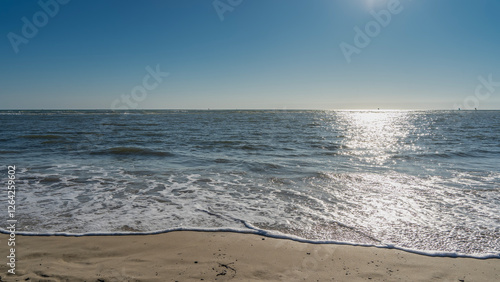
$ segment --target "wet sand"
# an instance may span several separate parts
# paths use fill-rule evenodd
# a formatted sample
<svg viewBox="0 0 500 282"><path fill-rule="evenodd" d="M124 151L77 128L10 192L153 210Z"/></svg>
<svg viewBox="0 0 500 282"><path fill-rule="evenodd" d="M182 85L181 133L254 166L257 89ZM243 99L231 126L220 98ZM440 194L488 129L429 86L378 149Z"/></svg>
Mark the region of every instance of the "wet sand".
<svg viewBox="0 0 500 282"><path fill-rule="evenodd" d="M8 274L7 255L8 257L7 235L0 234L0 255L4 261L0 266L1 281L229 281L389 281L500 281L500 259L443 258L426 256L390 249L341 245L326 245L302 243L286 240L263 237L258 235L223 232L204 232L181 231L155 235L125 236L95 236L75 237L53 236L16 236L16 260L15 275Z"/></svg>

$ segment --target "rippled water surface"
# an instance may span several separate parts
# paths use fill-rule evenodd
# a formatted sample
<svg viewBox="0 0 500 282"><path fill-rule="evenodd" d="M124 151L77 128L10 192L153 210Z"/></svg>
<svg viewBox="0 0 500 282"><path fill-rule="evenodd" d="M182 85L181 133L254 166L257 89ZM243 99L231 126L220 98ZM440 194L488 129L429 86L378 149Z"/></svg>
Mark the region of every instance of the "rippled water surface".
<svg viewBox="0 0 500 282"><path fill-rule="evenodd" d="M304 239L394 246L416 250L478 255L500 255L500 111L132 111L128 112L94 111L0 111L0 165L16 165L18 178L17 211L18 231L43 233L138 232L181 228L231 228L243 230L250 228ZM0 201L0 209L6 210L6 201Z"/></svg>

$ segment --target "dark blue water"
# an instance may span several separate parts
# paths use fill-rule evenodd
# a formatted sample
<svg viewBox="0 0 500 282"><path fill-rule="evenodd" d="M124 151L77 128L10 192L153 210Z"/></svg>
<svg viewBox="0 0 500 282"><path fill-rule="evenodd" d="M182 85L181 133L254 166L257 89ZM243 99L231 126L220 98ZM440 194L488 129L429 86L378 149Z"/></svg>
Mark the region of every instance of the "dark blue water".
<svg viewBox="0 0 500 282"><path fill-rule="evenodd" d="M133 111L123 112L101 111L0 111L0 165L16 165L19 178L17 200L18 231L41 233L140 232L180 228L263 230L273 234L320 241L339 241L363 244L388 245L415 250L455 253L479 256L500 255L500 111ZM6 210L7 195L0 202L0 209Z"/></svg>

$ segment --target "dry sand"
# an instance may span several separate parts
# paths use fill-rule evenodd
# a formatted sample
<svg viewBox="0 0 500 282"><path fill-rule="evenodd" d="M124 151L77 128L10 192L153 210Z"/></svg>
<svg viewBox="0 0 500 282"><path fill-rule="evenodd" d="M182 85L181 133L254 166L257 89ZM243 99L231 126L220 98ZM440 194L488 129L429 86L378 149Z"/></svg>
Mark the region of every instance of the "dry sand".
<svg viewBox="0 0 500 282"><path fill-rule="evenodd" d="M341 245L317 245L264 237L256 235L222 232L201 232L182 231L156 235L126 236L88 236L84 237L40 236L16 236L16 275L7 275L7 235L0 235L0 254L5 262L0 264L1 281L229 281L388 281L500 281L500 259L482 259L429 257L396 250L368 247L360 247Z"/></svg>

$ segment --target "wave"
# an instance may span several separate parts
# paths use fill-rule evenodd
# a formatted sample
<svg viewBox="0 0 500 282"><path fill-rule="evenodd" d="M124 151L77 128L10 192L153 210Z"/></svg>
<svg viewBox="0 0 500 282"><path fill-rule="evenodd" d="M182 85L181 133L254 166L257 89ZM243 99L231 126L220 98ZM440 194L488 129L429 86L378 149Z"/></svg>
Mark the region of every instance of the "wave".
<svg viewBox="0 0 500 282"><path fill-rule="evenodd" d="M259 146L247 144L245 145L243 145L239 147L239 149L244 150L254 151L257 150L261 150L261 148Z"/></svg>
<svg viewBox="0 0 500 282"><path fill-rule="evenodd" d="M45 183L43 184L51 183L55 183L61 181L61 178L59 176L55 175L49 175L51 176L46 176L41 179L40 178L40 183Z"/></svg>
<svg viewBox="0 0 500 282"><path fill-rule="evenodd" d="M31 135L27 135L21 136L22 138L31 139L60 139L64 138L63 136L51 134L33 134Z"/></svg>
<svg viewBox="0 0 500 282"><path fill-rule="evenodd" d="M96 236L129 236L154 235L180 231L209 232L225 232L245 234L251 234L258 235L270 238L289 240L302 243L332 245L343 245L380 248L385 249L392 249L432 257L468 258L481 259L500 259L500 253L492 254L483 254L473 255L454 252L426 251L396 246L391 244L380 245L355 243L351 242L327 240L310 240L290 235L272 232L255 227L245 222L242 222L247 229L227 228L187 228L179 227L147 232L133 232L129 231L115 232L102 232L80 233L57 232L53 233L23 232L16 231L16 235L29 236L54 236L73 237ZM6 234L10 234L10 231L0 228L0 233Z"/></svg>
<svg viewBox="0 0 500 282"><path fill-rule="evenodd" d="M313 177L324 180L348 181L353 182L359 182L357 183L364 181L363 177L358 174L344 173L320 172L322 171L315 173Z"/></svg>
<svg viewBox="0 0 500 282"><path fill-rule="evenodd" d="M275 171L280 169L283 167L275 163L256 162L253 163L250 163L249 166L250 171L257 172Z"/></svg>
<svg viewBox="0 0 500 282"><path fill-rule="evenodd" d="M418 159L432 159L436 158L441 159L464 158L478 158L483 157L484 154L492 154L499 153L494 151L478 150L473 150L466 152L461 151L451 152L419 153L405 154L407 155L401 154L396 154L390 157L396 159L403 159L407 160Z"/></svg>
<svg viewBox="0 0 500 282"><path fill-rule="evenodd" d="M125 127L130 125L131 124L123 123L103 123L100 125L105 126L121 126Z"/></svg>
<svg viewBox="0 0 500 282"><path fill-rule="evenodd" d="M58 139L53 139L47 140L42 142L42 144L70 144L73 142L68 142L67 140L63 139L56 138Z"/></svg>
<svg viewBox="0 0 500 282"><path fill-rule="evenodd" d="M311 146L312 148L316 148L324 150L335 151L343 149L346 149L347 147L343 145L339 144L312 144Z"/></svg>
<svg viewBox="0 0 500 282"><path fill-rule="evenodd" d="M91 154L96 155L123 155L128 156L126 155L137 156L154 156L163 157L174 156L174 154L167 152L161 151L157 151L149 149L134 147L113 147L115 148L111 148L96 152L92 152Z"/></svg>

